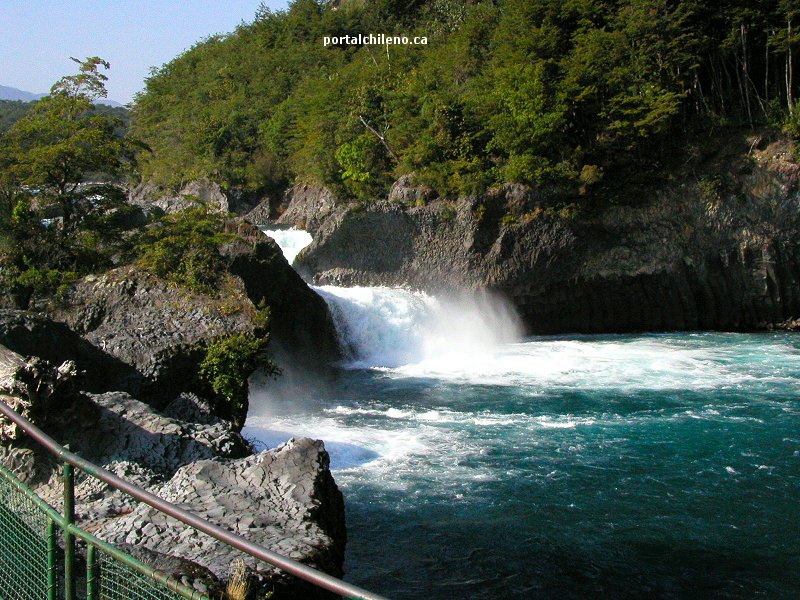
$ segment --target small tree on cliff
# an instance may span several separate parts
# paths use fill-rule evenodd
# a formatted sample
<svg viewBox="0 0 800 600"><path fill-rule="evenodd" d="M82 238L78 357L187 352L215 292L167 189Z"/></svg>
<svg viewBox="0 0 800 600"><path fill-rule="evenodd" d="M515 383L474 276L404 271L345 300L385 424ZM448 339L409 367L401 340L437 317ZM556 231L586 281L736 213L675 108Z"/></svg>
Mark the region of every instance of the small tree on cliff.
<svg viewBox="0 0 800 600"><path fill-rule="evenodd" d="M98 181L110 181L121 172L128 161L131 143L122 138L120 121L97 109L92 102L106 95L105 86L106 76L100 71L109 67L108 63L96 56L83 61L73 60L80 65L77 74L64 77L52 87L50 95L37 102L24 117L0 138L0 294L10 295L18 306L25 308L34 292L48 294L57 291L80 275L110 265L124 237L117 235L110 208L123 204L124 196L119 187ZM54 226L51 217L63 217L63 226Z"/></svg>
<svg viewBox="0 0 800 600"><path fill-rule="evenodd" d="M32 192L38 206L56 205L63 218L63 231L68 234L87 214L102 208L102 204L121 199L119 193L113 186L97 184L83 185L89 177L117 175L126 161L126 143L116 132L119 122L110 116L99 114L94 108L93 101L106 96L105 83L107 77L99 70L111 68L109 64L99 57L92 57L82 61L72 58L80 66L77 74L64 77L54 84L49 95L41 100L7 132L2 141L6 176L13 178L17 185Z"/></svg>

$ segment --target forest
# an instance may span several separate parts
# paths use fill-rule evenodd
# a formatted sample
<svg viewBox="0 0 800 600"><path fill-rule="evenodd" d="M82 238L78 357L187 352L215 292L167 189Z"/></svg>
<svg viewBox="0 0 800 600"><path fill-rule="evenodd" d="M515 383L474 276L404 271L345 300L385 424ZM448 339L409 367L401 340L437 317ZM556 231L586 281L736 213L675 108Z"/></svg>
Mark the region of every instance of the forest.
<svg viewBox="0 0 800 600"><path fill-rule="evenodd" d="M636 203L661 180L681 175L709 142L718 146L730 132L770 130L800 141L800 107L797 100L798 4L787 0L751 2L542 0L400 2L396 0L330 3L297 0L284 12L273 12L262 6L253 20L227 35L208 38L151 73L131 112L95 105L105 94L107 62L98 56L77 61L79 73L65 76L39 102L2 104L0 143L0 280L17 305L26 306L34 293L55 293L82 275L133 261L154 266L168 253L177 257L168 274L183 284L200 289L214 287L219 269L217 242L223 223L202 207L175 223L169 217L137 234L135 208L125 203L125 187L143 180L171 188L204 177L217 182L233 196L278 203L287 188L299 182L327 186L341 199L363 202L383 197L401 175L428 189L425 198L478 194L506 184L524 184L536 193L538 205L568 218L616 203ZM360 35L426 37L428 45L325 45L324 39Z"/></svg>
<svg viewBox="0 0 800 600"><path fill-rule="evenodd" d="M728 129L770 127L798 135L797 78L800 5L794 0L652 0L340 1L295 0L286 11L274 12L262 6L253 20L228 35L209 37L151 74L135 103L132 132L151 149L140 157L142 177L173 186L205 175L233 191L273 197L296 181L327 185L342 197L366 199L382 196L399 176L409 174L444 198L479 192L512 181L535 186L554 201L606 202L621 198L637 179L659 177L672 156L683 155L695 144ZM427 36L428 45L323 46L323 37L360 34Z"/></svg>

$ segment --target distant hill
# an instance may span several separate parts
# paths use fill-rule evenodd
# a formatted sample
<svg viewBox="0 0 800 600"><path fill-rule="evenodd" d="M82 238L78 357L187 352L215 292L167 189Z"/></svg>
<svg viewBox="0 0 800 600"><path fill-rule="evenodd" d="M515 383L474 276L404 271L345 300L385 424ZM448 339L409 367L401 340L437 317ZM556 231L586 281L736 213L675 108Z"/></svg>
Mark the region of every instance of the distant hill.
<svg viewBox="0 0 800 600"><path fill-rule="evenodd" d="M0 85L0 100L17 100L27 102L39 99L47 94L37 94L21 90L8 86Z"/></svg>
<svg viewBox="0 0 800 600"><path fill-rule="evenodd" d="M29 92L8 86L0 85L0 100L7 100L27 102L40 99L48 94L38 94ZM95 103L102 104L116 108L124 107L124 105L116 101L108 99L100 99Z"/></svg>
<svg viewBox="0 0 800 600"><path fill-rule="evenodd" d="M35 105L33 101L27 102L20 100L14 100L0 99L0 135L7 131ZM110 115L120 119L120 125L118 131L120 136L124 135L129 125L130 117L130 111L117 103L113 106L104 103L95 106L93 109L93 114Z"/></svg>

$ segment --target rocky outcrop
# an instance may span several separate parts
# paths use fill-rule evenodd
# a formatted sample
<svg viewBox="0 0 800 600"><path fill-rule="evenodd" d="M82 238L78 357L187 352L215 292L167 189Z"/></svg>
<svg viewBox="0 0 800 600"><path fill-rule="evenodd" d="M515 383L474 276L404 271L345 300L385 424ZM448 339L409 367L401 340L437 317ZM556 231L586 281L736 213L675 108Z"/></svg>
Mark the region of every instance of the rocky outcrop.
<svg viewBox="0 0 800 600"><path fill-rule="evenodd" d="M433 291L486 288L498 291L513 302L531 333L590 332L696 329L759 329L800 316L800 224L799 167L791 158L786 142L765 143L758 140L738 140L710 158L693 174L652 192L651 197L629 206L611 206L596 214L553 210L536 190L511 185L477 197L467 197L451 202L438 199L427 204L381 201L364 206L330 202L328 192L299 194L281 219L286 224L304 225L314 236L314 243L299 256L294 266L310 281L343 285L401 285ZM397 198L416 198L416 192L394 190ZM308 215L323 206L316 219Z"/></svg>
<svg viewBox="0 0 800 600"><path fill-rule="evenodd" d="M287 208L276 222L280 224L287 224L311 232L315 231L330 217L347 205L339 201L329 189L323 187L305 184L299 184L290 189L286 194L289 201Z"/></svg>
<svg viewBox="0 0 800 600"><path fill-rule="evenodd" d="M172 213L179 212L196 205L197 200L207 204L215 209L225 213L233 213L241 215L249 212L259 205L259 199L244 192L234 190L226 191L217 183L204 178L188 182L178 189L159 185L152 182L143 182L127 190L128 200L132 205L139 207L147 213Z"/></svg>
<svg viewBox="0 0 800 600"><path fill-rule="evenodd" d="M57 367L38 357L32 357L26 360L20 355L0 344L0 398L11 408L35 424L40 425L46 423L50 414L60 410L74 398L77 392L77 369L73 361L66 361ZM5 420L0 420L0 445L18 440L23 433L15 423Z"/></svg>
<svg viewBox="0 0 800 600"><path fill-rule="evenodd" d="M182 211L195 206L198 199L221 212L232 212L228 197L219 185L206 179L202 179L187 183L177 191L169 188L157 185L151 182L144 182L130 189L128 193L128 199L130 203L149 211L154 210L169 214Z"/></svg>
<svg viewBox="0 0 800 600"><path fill-rule="evenodd" d="M322 298L309 288L296 271L289 266L277 244L259 230L252 227L249 230L250 242L242 238L222 248L222 253L230 262L229 271L241 279L247 296L254 306L270 306L272 342L284 351L292 360L318 363L327 362L339 356L338 344L332 320L327 306Z"/></svg>
<svg viewBox="0 0 800 600"><path fill-rule="evenodd" d="M72 286L61 304L50 308L50 315L81 336L93 346L132 369L140 376L136 386L109 386L104 389L126 389L160 406L167 400L192 387L207 343L219 337L254 331L253 314L254 310L241 289L232 286L230 297L217 300L183 289L129 268L123 268L98 276L89 276ZM87 373L97 371L93 366L86 366Z"/></svg>
<svg viewBox="0 0 800 600"><path fill-rule="evenodd" d="M248 445L230 424L211 415L208 406L195 396L183 394L159 413L124 392L80 395L42 424L51 436L86 458L145 489L265 547L335 575L341 575L346 537L342 496L329 471L329 458L321 442L306 439L292 440L275 449L251 456ZM137 556L141 560L171 574L203 592L220 592L237 559L243 559L248 569L253 598L274 590L274 598L325 598L329 597L202 534L187 534L187 527L80 472L76 478L76 518L79 526ZM57 461L23 439L12 447L0 445L0 459L52 506L61 507L62 489Z"/></svg>
<svg viewBox="0 0 800 600"><path fill-rule="evenodd" d="M308 439L289 440L274 450L238 460L202 460L179 469L172 478L158 489L158 494L173 503L190 506L197 514L270 549L330 573L340 575L344 548L344 503L328 469L328 457L321 442ZM256 597L274 589L277 597L284 596L288 586L295 586L290 595L303 598L326 597L314 593L312 588L303 588L302 592L280 572L206 536L185 536L184 528L146 505L140 505L130 513L99 528L95 534L111 542L142 546L158 553L182 557L205 567L221 579L227 578L236 559L243 559L250 570L251 587L258 590Z"/></svg>
<svg viewBox="0 0 800 600"><path fill-rule="evenodd" d="M52 365L60 365L66 361L74 361L80 374L80 385L82 389L95 392L111 389L136 390L141 386L141 376L133 366L109 354L62 323L55 322L43 315L32 312L8 309L0 311L0 344L25 357L35 356L47 361Z"/></svg>
<svg viewBox="0 0 800 600"><path fill-rule="evenodd" d="M205 346L219 337L258 332L258 309L269 306L272 344L293 359L314 362L326 362L338 357L338 346L331 318L324 301L309 288L288 264L274 241L247 223L240 223L246 235L222 247L221 252L228 262L229 277L224 292L215 297L194 293L129 267L117 269L99 276L88 276L71 287L60 303L43 306L57 323L30 314L24 318L39 324L38 335L26 334L24 325L5 324L0 310L0 343L7 339L14 350L23 354L39 354L47 336L62 340L47 358L56 364L70 358L94 378L105 377L107 381L96 381L91 391L126 390L159 406L183 391L193 389Z"/></svg>

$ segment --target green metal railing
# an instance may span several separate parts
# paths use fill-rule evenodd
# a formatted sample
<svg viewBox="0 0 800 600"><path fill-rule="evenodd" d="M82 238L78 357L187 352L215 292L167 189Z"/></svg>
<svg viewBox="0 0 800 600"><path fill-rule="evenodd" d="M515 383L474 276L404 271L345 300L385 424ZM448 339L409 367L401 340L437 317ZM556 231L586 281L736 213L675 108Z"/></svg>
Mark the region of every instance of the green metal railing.
<svg viewBox="0 0 800 600"><path fill-rule="evenodd" d="M17 478L9 469L0 464L0 600L75 600L80 597L89 600L167 600L177 599L210 600L208 596L189 587L83 530L75 524L74 505L74 472L75 468L188 525L250 555L321 588L355 600L386 600L380 596L352 585L262 547L205 520L191 512L170 503L126 481L64 448L0 400L0 414L13 422L62 462L63 514L54 509ZM76 556L76 540L81 540L85 546L85 560Z"/></svg>

